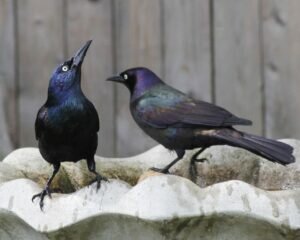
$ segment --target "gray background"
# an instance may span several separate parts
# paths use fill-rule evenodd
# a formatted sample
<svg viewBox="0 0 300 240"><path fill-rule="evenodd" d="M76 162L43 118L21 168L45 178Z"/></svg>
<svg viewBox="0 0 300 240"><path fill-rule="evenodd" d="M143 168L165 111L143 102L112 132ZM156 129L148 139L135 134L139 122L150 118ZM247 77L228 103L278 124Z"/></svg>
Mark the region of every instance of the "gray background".
<svg viewBox="0 0 300 240"><path fill-rule="evenodd" d="M34 122L38 109L46 99L48 80L54 67L72 54L88 39L94 40L83 66L83 77L82 82L84 91L95 105L100 115L101 125L98 154L105 156L127 156L137 154L156 144L135 125L131 118L128 107L129 92L125 87L106 82L105 79L112 74L133 66L145 66L151 68L169 84L199 99L210 101L222 106L239 116L253 120L254 125L243 129L253 133L262 134L273 138L300 137L300 43L300 0L97 0L0 0L0 153L7 154L11 149L22 146L37 146L34 134Z"/></svg>

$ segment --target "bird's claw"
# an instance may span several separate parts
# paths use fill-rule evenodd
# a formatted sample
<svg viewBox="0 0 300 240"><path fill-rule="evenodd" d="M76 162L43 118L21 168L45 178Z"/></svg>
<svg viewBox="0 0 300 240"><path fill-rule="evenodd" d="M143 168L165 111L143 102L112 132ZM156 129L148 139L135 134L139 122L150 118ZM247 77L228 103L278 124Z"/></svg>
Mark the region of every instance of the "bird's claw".
<svg viewBox="0 0 300 240"><path fill-rule="evenodd" d="M52 199L51 193L51 189L50 191L49 187L45 187L47 188L43 189L43 191L39 193L34 195L32 198L32 202L33 202L35 198L40 197L40 203L39 203L41 211L43 211L44 201L45 196L48 195L50 199L51 197Z"/></svg>
<svg viewBox="0 0 300 240"><path fill-rule="evenodd" d="M198 159L196 158L192 158L191 161L191 163L194 163L192 164L197 163L202 163L208 161L208 159L206 158L202 158Z"/></svg>
<svg viewBox="0 0 300 240"><path fill-rule="evenodd" d="M96 174L96 178L89 183L91 184L95 182L97 182L97 190L99 190L101 186L101 182L102 180L106 182L109 182L109 180L105 177L102 176L98 174L97 176Z"/></svg>
<svg viewBox="0 0 300 240"><path fill-rule="evenodd" d="M163 169L153 167L151 168L150 169L150 170L161 173L166 174L170 174L169 170L167 169L161 168Z"/></svg>

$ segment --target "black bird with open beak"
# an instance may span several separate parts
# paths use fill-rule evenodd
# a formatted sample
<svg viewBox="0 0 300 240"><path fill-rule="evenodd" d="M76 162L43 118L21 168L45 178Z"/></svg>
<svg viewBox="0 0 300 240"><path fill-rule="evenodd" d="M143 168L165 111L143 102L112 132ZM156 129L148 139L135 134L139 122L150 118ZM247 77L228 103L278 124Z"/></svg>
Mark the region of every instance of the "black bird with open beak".
<svg viewBox="0 0 300 240"><path fill-rule="evenodd" d="M53 173L42 192L33 196L32 200L39 196L40 200L40 208L43 209L44 201L44 197L47 195L51 197L50 185L60 167L60 163L65 161L76 162L82 159L86 159L89 171L96 175L97 189L99 189L101 180L108 180L96 172L94 157L98 143L99 120L97 112L93 104L86 98L81 89L81 67L89 47L92 41L88 41L85 45L81 47L73 57L59 65L54 71L50 79L48 90L48 97L45 103L38 112L35 124L35 131L38 142L39 149L41 154L46 161L53 165L54 169Z"/></svg>

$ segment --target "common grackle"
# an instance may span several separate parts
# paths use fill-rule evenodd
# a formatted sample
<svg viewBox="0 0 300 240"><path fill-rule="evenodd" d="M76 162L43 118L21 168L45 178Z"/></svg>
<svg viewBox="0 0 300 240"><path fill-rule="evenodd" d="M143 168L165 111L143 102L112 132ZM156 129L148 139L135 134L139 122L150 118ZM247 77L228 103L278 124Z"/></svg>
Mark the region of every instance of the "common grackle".
<svg viewBox="0 0 300 240"><path fill-rule="evenodd" d="M162 169L151 169L164 173L168 173L170 167L172 166L184 156L186 149L202 148L191 157L191 164L195 164L196 161L201 161L204 159L197 159L198 155L207 148L213 145L229 145L246 149L251 152L259 155L271 161L280 163L284 165L295 161L292 147L284 143L239 131L231 127L234 125L252 125L251 121L237 117L226 110L220 107L210 103L193 99L185 94L167 85L154 73L146 68L139 67L126 70L118 76L112 77L106 80L122 83L130 90L130 111L135 121L144 132L168 149L176 151L177 155L176 159Z"/></svg>
<svg viewBox="0 0 300 240"><path fill-rule="evenodd" d="M61 162L67 161L76 162L82 159L86 159L89 171L96 175L97 189L99 189L101 180L108 180L96 172L95 167L94 155L96 151L98 143L99 120L97 112L92 103L86 98L81 89L81 66L87 51L92 41L90 39L84 46L80 48L74 56L57 67L54 71L49 82L48 93L48 97L45 103L38 112L35 123L35 131L38 142L39 149L41 154L46 161L53 165L54 169L53 173L42 192L33 196L32 201L37 197L40 197L40 208L43 209L44 202L44 198L47 194L51 199L51 194L50 185L54 177L59 170Z"/></svg>

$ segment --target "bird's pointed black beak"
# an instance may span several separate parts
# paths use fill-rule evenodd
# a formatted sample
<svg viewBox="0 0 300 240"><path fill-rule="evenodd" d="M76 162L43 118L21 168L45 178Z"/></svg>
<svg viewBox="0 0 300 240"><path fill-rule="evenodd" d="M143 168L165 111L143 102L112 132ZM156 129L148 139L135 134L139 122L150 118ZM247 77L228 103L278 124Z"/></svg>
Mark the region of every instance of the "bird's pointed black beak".
<svg viewBox="0 0 300 240"><path fill-rule="evenodd" d="M82 46L76 53L73 58L73 64L71 65L76 66L81 66L82 63L84 59L89 47L92 42L92 40L90 40L86 42L85 45Z"/></svg>
<svg viewBox="0 0 300 240"><path fill-rule="evenodd" d="M120 76L115 76L108 78L107 81L117 82L122 83L124 83L124 78Z"/></svg>

